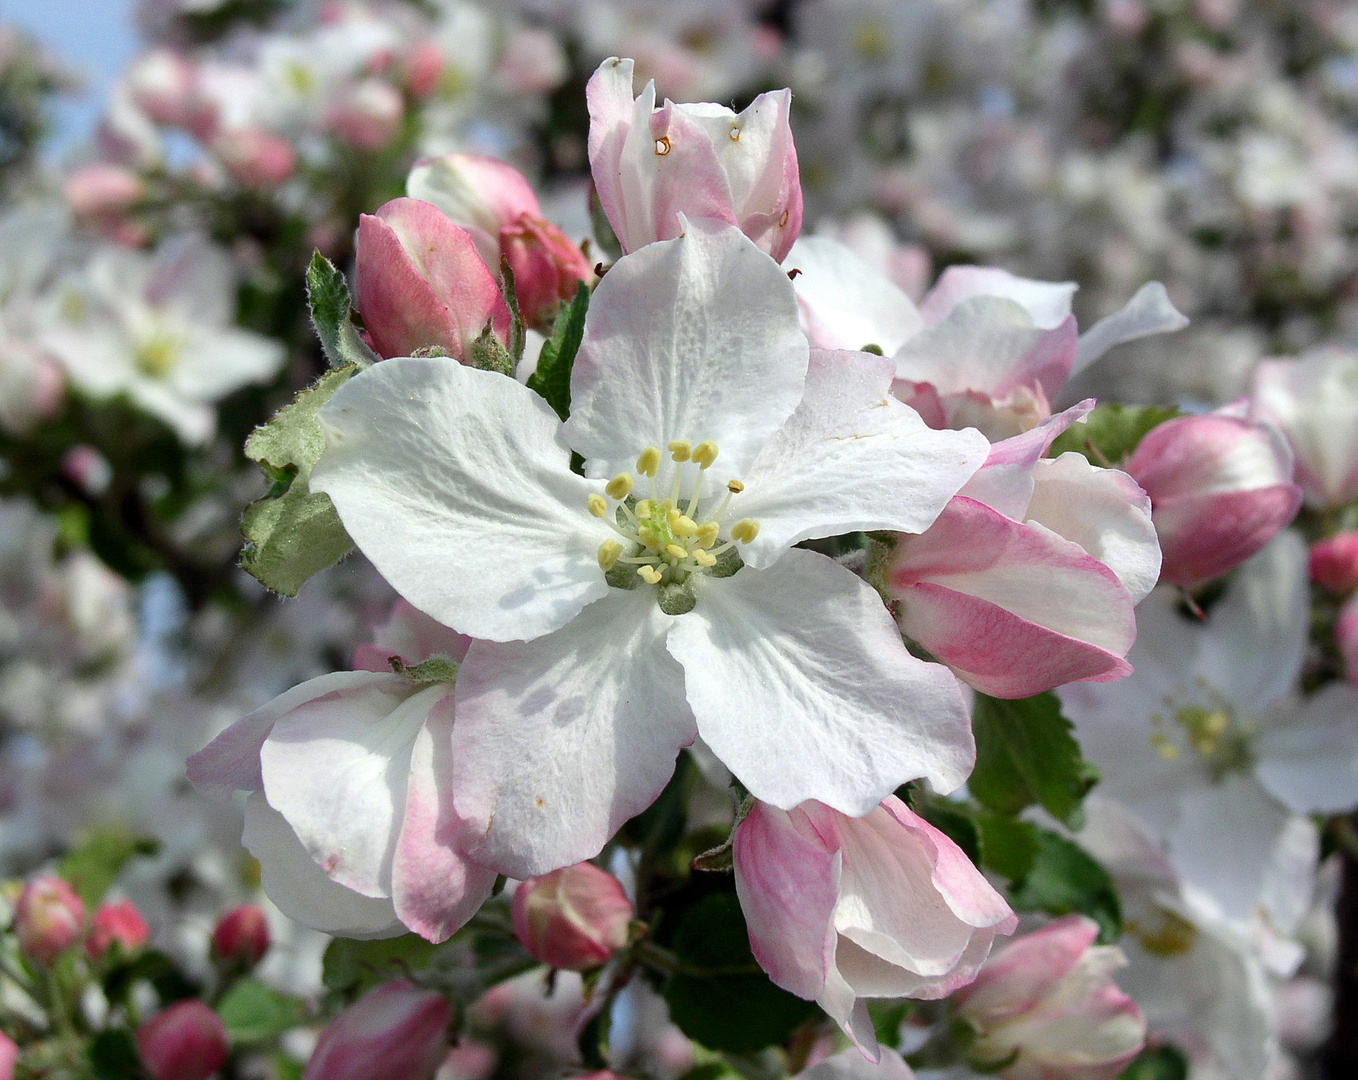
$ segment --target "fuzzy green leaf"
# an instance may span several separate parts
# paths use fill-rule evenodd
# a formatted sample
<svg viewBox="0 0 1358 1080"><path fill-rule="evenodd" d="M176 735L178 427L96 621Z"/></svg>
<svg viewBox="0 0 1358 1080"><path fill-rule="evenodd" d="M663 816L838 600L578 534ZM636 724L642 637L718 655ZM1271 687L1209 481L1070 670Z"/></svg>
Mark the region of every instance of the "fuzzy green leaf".
<svg viewBox="0 0 1358 1080"><path fill-rule="evenodd" d="M255 979L246 978L236 982L216 1008L231 1044L264 1042L273 1039L294 1027L302 1018L304 1011L301 1001L278 991Z"/></svg>
<svg viewBox="0 0 1358 1080"><path fill-rule="evenodd" d="M574 298L569 304L563 304L559 313L551 336L543 345L537 368L527 381L528 387L541 395L564 421L568 416L570 409L570 379L575 357L582 340L585 318L590 300L590 290L582 281Z"/></svg>
<svg viewBox="0 0 1358 1080"><path fill-rule="evenodd" d="M330 366L335 369L350 363L364 368L380 358L363 340L353 325L350 291L344 277L330 261L315 251L306 274L308 302L311 320Z"/></svg>

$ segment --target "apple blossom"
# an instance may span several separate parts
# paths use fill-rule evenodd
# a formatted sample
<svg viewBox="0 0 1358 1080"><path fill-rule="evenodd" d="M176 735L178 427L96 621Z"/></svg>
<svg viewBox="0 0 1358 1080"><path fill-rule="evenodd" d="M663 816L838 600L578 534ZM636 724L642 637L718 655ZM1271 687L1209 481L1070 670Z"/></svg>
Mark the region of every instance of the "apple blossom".
<svg viewBox="0 0 1358 1080"><path fill-rule="evenodd" d="M270 934L266 916L262 908L255 904L245 903L232 908L220 918L212 934L211 945L212 954L217 960L236 965L246 970L252 969L263 957L270 945Z"/></svg>
<svg viewBox="0 0 1358 1080"><path fill-rule="evenodd" d="M924 776L946 791L964 778L973 750L957 687L944 670L910 656L876 593L852 572L793 543L861 528L924 529L980 462L987 444L977 432L934 432L888 394L890 364L858 353L808 353L787 276L737 230L714 222L689 222L684 236L619 260L596 290L571 378L572 414L564 426L543 400L514 380L436 358L386 360L347 381L320 413L329 443L311 476L312 489L328 493L355 542L404 598L439 621L476 637L458 674L453 751L454 805L472 858L520 879L594 855L621 823L651 803L670 775L677 750L699 735L756 796L788 808L813 796L846 812L864 813L906 779ZM585 477L569 470L571 449L585 457Z"/></svg>
<svg viewBox="0 0 1358 1080"><path fill-rule="evenodd" d="M403 1080L432 1080L448 1049L448 1028L453 1016L451 1002L438 991L422 989L402 978L380 985L338 1015L322 1032L302 1074L303 1080L367 1080L380 1076L399 1077Z"/></svg>
<svg viewBox="0 0 1358 1080"><path fill-rule="evenodd" d="M601 966L626 943L634 908L617 879L592 863L584 862L521 883L515 892L511 911L515 935L536 959L554 968L583 971Z"/></svg>
<svg viewBox="0 0 1358 1080"><path fill-rule="evenodd" d="M84 931L85 908L83 902L67 882L55 876L46 875L35 878L26 883L14 907L14 932L20 951L44 965L51 965L59 955L77 943Z"/></svg>
<svg viewBox="0 0 1358 1080"><path fill-rule="evenodd" d="M151 1080L205 1080L217 1073L226 1062L228 1051L226 1032L217 1014L202 1001L190 999L176 1002L141 1025L136 1032L136 1045L144 1066Z"/></svg>
<svg viewBox="0 0 1358 1080"><path fill-rule="evenodd" d="M1302 490L1291 482L1293 457L1280 433L1270 425L1244 419L1225 409L1204 415L1179 417L1156 426L1141 441L1122 467L1150 496L1153 520L1163 555L1161 580L1191 587L1218 577L1256 553L1293 519L1302 502Z"/></svg>
<svg viewBox="0 0 1358 1080"><path fill-rule="evenodd" d="M591 78L586 91L590 115L589 160L599 201L625 253L682 234L681 215L719 219L739 228L762 250L781 262L798 236L802 221L802 192L789 120L790 90L761 94L739 115L717 104L677 105L667 100L657 109L653 81L633 100L633 60L614 57L604 61Z"/></svg>
<svg viewBox="0 0 1358 1080"><path fill-rule="evenodd" d="M386 203L373 215L360 215L356 261L356 302L377 353L385 357L408 355L420 349L440 348L453 358L470 360L471 343L489 326L503 343L508 340L510 315L495 277L479 256L469 234L433 206L415 199L401 198Z"/></svg>
<svg viewBox="0 0 1358 1080"><path fill-rule="evenodd" d="M953 998L958 1014L970 1023L977 1036L966 1052L973 1061L990 1064L1006 1062L997 1072L1007 1080L1047 1080L1061 1076L1083 1080L1113 1080L1144 1046L1146 1023L1135 1003L1114 984L1110 973L1128 962L1117 947L1095 946L1099 930L1093 919L1073 914L1016 939L993 954L972 983L959 990Z"/></svg>
<svg viewBox="0 0 1358 1080"><path fill-rule="evenodd" d="M138 909L130 900L123 899L116 901L106 901L97 908L92 918L89 934L85 942L85 954L93 959L104 956L116 943L126 955L139 949L149 941L150 930Z"/></svg>
<svg viewBox="0 0 1358 1080"><path fill-rule="evenodd" d="M912 812L892 795L864 817L849 817L813 800L788 811L757 802L735 829L733 847L736 888L744 912L755 957L776 984L801 997L815 1000L865 1054L877 1061L878 1046L865 997L942 998L974 978L997 935L1013 933L1018 918L952 840Z"/></svg>

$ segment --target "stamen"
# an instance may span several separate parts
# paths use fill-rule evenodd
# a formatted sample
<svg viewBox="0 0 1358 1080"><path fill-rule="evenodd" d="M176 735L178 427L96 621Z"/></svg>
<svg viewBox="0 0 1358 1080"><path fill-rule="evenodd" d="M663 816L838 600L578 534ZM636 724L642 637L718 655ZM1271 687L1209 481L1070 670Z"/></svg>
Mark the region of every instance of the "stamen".
<svg viewBox="0 0 1358 1080"><path fill-rule="evenodd" d="M604 518L607 514L608 506L605 498L597 493L592 493L588 496L587 505L590 514L598 518Z"/></svg>
<svg viewBox="0 0 1358 1080"><path fill-rule="evenodd" d="M692 460L703 470L709 469L716 459L719 451L717 445L708 439L698 444L692 451Z"/></svg>
<svg viewBox="0 0 1358 1080"><path fill-rule="evenodd" d="M672 458L675 462L683 463L689 460L692 450L692 446L690 442L686 440L674 440L669 443L667 449L671 452Z"/></svg>
<svg viewBox="0 0 1358 1080"><path fill-rule="evenodd" d="M677 536L686 538L695 536L698 531L698 525L687 515L679 514L677 510L671 512L668 519L672 532Z"/></svg>
<svg viewBox="0 0 1358 1080"><path fill-rule="evenodd" d="M624 472L618 474L609 481L605 488L606 495L614 499L623 501L631 491L633 486L633 477L628 473Z"/></svg>
<svg viewBox="0 0 1358 1080"><path fill-rule="evenodd" d="M753 519L745 518L737 522L730 530L730 535L733 540L747 544L751 543L757 536L760 528L759 523Z"/></svg>
<svg viewBox="0 0 1358 1080"><path fill-rule="evenodd" d="M709 521L698 527L696 534L697 542L702 548L710 548L717 540L720 529L719 522L715 521Z"/></svg>
<svg viewBox="0 0 1358 1080"><path fill-rule="evenodd" d="M648 565L638 566L636 573L648 584L655 585L661 581L662 576L660 572L656 570L654 566Z"/></svg>
<svg viewBox="0 0 1358 1080"><path fill-rule="evenodd" d="M605 571L610 570L617 562L623 551L622 544L612 540L605 540L599 547L597 557L599 568Z"/></svg>
<svg viewBox="0 0 1358 1080"><path fill-rule="evenodd" d="M652 515L653 505L650 500L641 500L636 504L635 513L638 518L648 518Z"/></svg>
<svg viewBox="0 0 1358 1080"><path fill-rule="evenodd" d="M728 481L726 486L729 493L733 495L745 491L745 486L740 480L733 479Z"/></svg>
<svg viewBox="0 0 1358 1080"><path fill-rule="evenodd" d="M665 553L672 558L676 560L682 560L688 557L689 552L686 548L678 544L670 543L665 546Z"/></svg>
<svg viewBox="0 0 1358 1080"><path fill-rule="evenodd" d="M717 560L715 555L708 551L698 548L691 552L691 556L698 565L705 568L709 568L716 565Z"/></svg>
<svg viewBox="0 0 1358 1080"><path fill-rule="evenodd" d="M660 460L660 452L655 446L648 446L642 451L637 460L636 469L640 473L654 479L657 473Z"/></svg>

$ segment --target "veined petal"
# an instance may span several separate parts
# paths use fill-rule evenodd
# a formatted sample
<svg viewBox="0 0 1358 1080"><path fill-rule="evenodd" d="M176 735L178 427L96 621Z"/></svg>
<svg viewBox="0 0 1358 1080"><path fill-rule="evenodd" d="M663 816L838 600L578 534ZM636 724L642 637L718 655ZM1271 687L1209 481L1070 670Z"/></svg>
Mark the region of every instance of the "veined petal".
<svg viewBox="0 0 1358 1080"><path fill-rule="evenodd" d="M586 510L587 496L598 488L569 471L569 451L557 440L559 421L544 400L511 378L462 366L449 358L396 358L375 365L345 383L321 412L329 443L311 478L311 489L329 493L349 534L391 585L418 608L447 626L489 640L530 639L558 628L608 589L596 561L597 546L613 532Z"/></svg>
<svg viewBox="0 0 1358 1080"><path fill-rule="evenodd" d="M915 411L889 395L893 372L892 361L871 354L813 350L803 400L787 423L771 439L746 476L746 491L736 501L736 513L759 520L761 530L755 540L742 548L742 556L751 567L767 567L789 547L802 540L868 529L921 532L935 519L951 497L986 458L991 446L979 431L935 431L927 427Z"/></svg>
<svg viewBox="0 0 1358 1080"><path fill-rule="evenodd" d="M260 863L262 884L268 896L283 913L303 924L334 935L360 939L371 939L397 936L405 932L389 899L365 897L331 880L312 859L280 813L269 806L262 792L256 792L247 799L242 843Z"/></svg>
<svg viewBox="0 0 1358 1080"><path fill-rule="evenodd" d="M814 798L848 815L864 815L904 781L926 776L938 791L950 791L963 781L974 760L974 743L959 688L946 669L911 657L876 591L855 575L818 553L793 548L768 569L745 567L730 578L705 581L693 611L674 620L668 649L683 664L688 697L704 740L756 797L786 810Z"/></svg>
<svg viewBox="0 0 1358 1080"><path fill-rule="evenodd" d="M300 706L279 718L260 752L264 790L271 806L281 813L316 863L335 881L368 897L391 895L391 865L406 802L412 746L433 705L450 693L450 686L439 684L423 688L400 675L373 673L367 686L335 693Z"/></svg>
<svg viewBox="0 0 1358 1080"><path fill-rule="evenodd" d="M1072 282L1055 283L1024 278L998 268L964 265L955 265L947 268L920 304L920 313L927 324L932 325L943 321L958 304L973 297L981 296L1006 298L1020 304L1029 314L1034 324L1043 329L1052 329L1064 322L1071 314L1071 301L1079 286Z"/></svg>
<svg viewBox="0 0 1358 1080"><path fill-rule="evenodd" d="M433 942L443 941L467 922L492 893L497 873L465 858L456 847L461 824L453 810L451 797L453 700L450 694L434 704L412 747L404 814L392 868L392 895L397 913L405 925Z"/></svg>
<svg viewBox="0 0 1358 1080"><path fill-rule="evenodd" d="M649 245L617 262L596 288L572 376L572 414L566 425L567 441L587 459L587 473L603 477L634 468L638 453L648 445L664 449L671 440L714 441L721 451L714 484L744 475L765 443L793 412L803 395L809 348L799 328L791 283L775 263L734 227L693 220L679 239Z"/></svg>
<svg viewBox="0 0 1358 1080"><path fill-rule="evenodd" d="M669 779L678 750L696 736L692 717L684 700L682 672L663 647L666 622L649 588L627 592L614 589L561 630L529 642L473 642L459 673L456 695L458 721L454 733L453 789L456 812L466 823L466 851L479 862L521 880L595 856L622 823L650 805Z"/></svg>
<svg viewBox="0 0 1358 1080"><path fill-rule="evenodd" d="M1051 365L1061 366L1046 341L1051 335L1063 336L1064 329L1045 330L1035 326L1029 313L1016 301L999 297L979 296L962 301L943 321L912 336L894 355L897 379L929 382L943 394L977 390L1001 395L1014 388L1016 371L1029 369L1046 374Z"/></svg>
<svg viewBox="0 0 1358 1080"><path fill-rule="evenodd" d="M1024 518L1035 489L1034 468L1056 437L1077 421L1083 420L1094 408L1095 400L1090 398L1054 415L1027 431L992 444L985 463L960 490L960 494L990 506L1006 516L1019 520Z"/></svg>
<svg viewBox="0 0 1358 1080"><path fill-rule="evenodd" d="M924 328L924 322L907 294L848 247L827 237L800 237L790 250L784 264L801 272L793 282L808 336L815 345L828 349L860 349L869 344L878 345L886 356L892 356L906 340Z"/></svg>

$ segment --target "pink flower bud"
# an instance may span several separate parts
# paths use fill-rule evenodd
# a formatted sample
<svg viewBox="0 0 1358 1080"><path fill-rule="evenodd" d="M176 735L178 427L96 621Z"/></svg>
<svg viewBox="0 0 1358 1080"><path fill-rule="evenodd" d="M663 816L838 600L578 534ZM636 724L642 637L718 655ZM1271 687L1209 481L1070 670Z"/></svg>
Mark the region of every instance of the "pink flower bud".
<svg viewBox="0 0 1358 1080"><path fill-rule="evenodd" d="M132 953L145 945L150 937L150 930L137 908L131 901L125 899L101 904L93 916L90 932L85 944L86 955L93 959L102 958L117 943L125 953Z"/></svg>
<svg viewBox="0 0 1358 1080"><path fill-rule="evenodd" d="M195 69L187 58L168 49L156 49L141 56L130 66L125 77L132 100L151 121L162 125L187 127L191 125L200 106L196 100L197 84Z"/></svg>
<svg viewBox="0 0 1358 1080"><path fill-rule="evenodd" d="M405 108L401 94L389 84L379 79L365 79L348 87L330 110L328 117L329 126L341 140L360 150L375 152L387 147L399 132Z"/></svg>
<svg viewBox="0 0 1358 1080"><path fill-rule="evenodd" d="M1310 550L1309 567L1311 580L1334 593L1343 596L1358 589L1358 530L1341 533L1315 543Z"/></svg>
<svg viewBox="0 0 1358 1080"><path fill-rule="evenodd" d="M442 49L436 42L420 41L399 61L398 70L406 90L413 99L421 101L429 97L437 89L446 67L446 58Z"/></svg>
<svg viewBox="0 0 1358 1080"><path fill-rule="evenodd" d="M452 1015L451 1004L437 991L422 990L406 980L394 980L375 989L344 1011L322 1032L303 1073L303 1080L371 1080L376 1077L399 1077L403 1080L431 1080L443 1059L448 1047L447 1029Z"/></svg>
<svg viewBox="0 0 1358 1080"><path fill-rule="evenodd" d="M406 356L421 348L439 347L461 361L471 344L489 323L503 342L508 340L510 313L495 279L477 252L470 235L432 205L409 197L387 202L375 215L361 215L358 234L356 288L359 309L376 351L384 357Z"/></svg>
<svg viewBox="0 0 1358 1080"><path fill-rule="evenodd" d="M536 194L526 178L514 167L495 158L461 153L450 153L418 162L407 178L407 196L432 204L471 235L482 258L491 270L498 270L500 263L500 230L513 226L524 218L541 219L541 208Z"/></svg>
<svg viewBox="0 0 1358 1080"><path fill-rule="evenodd" d="M177 1002L142 1024L135 1036L139 1053L152 1080L206 1080L221 1069L229 1053L225 1030L218 1016L204 1002L194 999Z"/></svg>
<svg viewBox="0 0 1358 1080"><path fill-rule="evenodd" d="M19 1055L19 1049L16 1043L2 1032L0 1032L0 1080L13 1080L15 1069Z"/></svg>
<svg viewBox="0 0 1358 1080"><path fill-rule="evenodd" d="M536 959L555 968L583 971L601 966L626 942L634 908L615 877L586 861L522 883L515 893L511 910L515 935Z"/></svg>
<svg viewBox="0 0 1358 1080"><path fill-rule="evenodd" d="M212 955L219 960L236 964L248 970L258 964L270 946L270 934L265 912L256 905L246 903L233 908L222 917L214 930L211 941Z"/></svg>
<svg viewBox="0 0 1358 1080"><path fill-rule="evenodd" d="M654 84L648 83L639 97L632 98L633 61L613 58L604 61L588 82L587 98L590 121L588 152L599 201L625 252L680 235L680 216L716 218L737 226L759 247L781 262L800 232L803 206L797 159L789 124L790 90L761 94L739 115L716 104L676 105L668 100L657 110Z"/></svg>
<svg viewBox="0 0 1358 1080"><path fill-rule="evenodd" d="M259 129L237 129L219 131L212 140L211 148L229 175L243 187L260 190L270 190L279 186L292 176L296 167L296 156L290 144L275 134Z"/></svg>
<svg viewBox="0 0 1358 1080"><path fill-rule="evenodd" d="M1124 467L1151 498L1153 520L1163 553L1161 580L1184 586L1196 585L1223 574L1263 548L1298 513L1303 491L1291 482L1293 458L1281 434L1270 425L1219 412L1197 416L1185 416L1161 424L1144 437Z"/></svg>
<svg viewBox="0 0 1358 1080"><path fill-rule="evenodd" d="M516 293L524 321L541 332L549 332L555 320L561 301L573 299L581 281L588 281L592 276L592 270L579 247L572 243L560 229L543 219L524 215L517 223L501 230L499 238L502 253L508 260L514 275Z"/></svg>
<svg viewBox="0 0 1358 1080"><path fill-rule="evenodd" d="M501 53L496 73L498 81L511 93L526 95L547 95L562 84L570 72L570 65L558 36L540 27L521 27L512 32Z"/></svg>
<svg viewBox="0 0 1358 1080"><path fill-rule="evenodd" d="M83 902L67 882L55 876L39 876L26 884L17 902L14 915L14 930L20 948L25 954L43 964L51 964L58 956L77 942L83 931L85 911Z"/></svg>
<svg viewBox="0 0 1358 1080"><path fill-rule="evenodd" d="M64 194L72 213L77 217L87 219L100 219L115 218L128 212L145 195L145 184L138 174L124 166L108 163L95 163L74 171L64 182Z"/></svg>
<svg viewBox="0 0 1358 1080"><path fill-rule="evenodd" d="M1143 1047L1147 1025L1138 1007L1112 981L1111 972L1127 962L1119 948L1093 946L1099 932L1096 923L1083 916L1073 914L1012 942L988 960L976 980L953 996L959 1013L974 1025L979 1036L968 1052L976 1063L991 1064L1014 1058L998 1074L1008 1080L1053 1080L1065 1077L1081 1080L1112 1080Z"/></svg>

